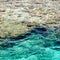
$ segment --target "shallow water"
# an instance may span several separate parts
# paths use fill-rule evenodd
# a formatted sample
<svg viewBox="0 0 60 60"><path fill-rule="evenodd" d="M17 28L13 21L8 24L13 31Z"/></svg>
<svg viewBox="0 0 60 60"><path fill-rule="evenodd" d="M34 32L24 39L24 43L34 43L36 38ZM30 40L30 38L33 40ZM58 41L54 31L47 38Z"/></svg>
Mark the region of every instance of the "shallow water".
<svg viewBox="0 0 60 60"><path fill-rule="evenodd" d="M40 29L36 29L30 32L32 33L28 36L27 34L27 37L26 37L22 39L12 39L7 43L6 44L1 46L0 49L0 60L60 60L60 34L59 30L55 31L54 29L50 30L46 30L48 31L42 29L38 30Z"/></svg>

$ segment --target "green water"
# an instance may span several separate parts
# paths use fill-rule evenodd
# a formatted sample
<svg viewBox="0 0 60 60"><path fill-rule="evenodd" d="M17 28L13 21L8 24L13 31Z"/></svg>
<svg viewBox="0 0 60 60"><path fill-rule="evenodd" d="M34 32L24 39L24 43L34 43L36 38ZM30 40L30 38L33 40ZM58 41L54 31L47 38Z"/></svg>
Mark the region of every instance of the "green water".
<svg viewBox="0 0 60 60"><path fill-rule="evenodd" d="M11 46L11 44L9 44L9 47L8 45L4 47L1 47L0 50L0 60L60 60L60 47L59 43L56 43L56 41L59 41L60 37L59 33L60 35L60 33L53 31L47 31L47 33L45 34L39 34L33 33L29 36L26 37L26 38L15 41L9 41L9 43L13 42L12 43L15 45Z"/></svg>

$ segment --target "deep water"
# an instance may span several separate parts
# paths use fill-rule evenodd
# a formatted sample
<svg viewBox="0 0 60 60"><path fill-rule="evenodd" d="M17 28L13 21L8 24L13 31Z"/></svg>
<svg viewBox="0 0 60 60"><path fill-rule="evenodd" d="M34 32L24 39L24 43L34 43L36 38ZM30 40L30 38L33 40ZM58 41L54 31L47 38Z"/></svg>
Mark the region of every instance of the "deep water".
<svg viewBox="0 0 60 60"><path fill-rule="evenodd" d="M60 30L59 29L55 29L53 28L47 29L43 27L39 27L39 26L35 28L30 31L24 35L23 36L19 36L15 38L11 38L8 42L9 43L6 43L2 45L1 44L0 51L0 60L60 60Z"/></svg>

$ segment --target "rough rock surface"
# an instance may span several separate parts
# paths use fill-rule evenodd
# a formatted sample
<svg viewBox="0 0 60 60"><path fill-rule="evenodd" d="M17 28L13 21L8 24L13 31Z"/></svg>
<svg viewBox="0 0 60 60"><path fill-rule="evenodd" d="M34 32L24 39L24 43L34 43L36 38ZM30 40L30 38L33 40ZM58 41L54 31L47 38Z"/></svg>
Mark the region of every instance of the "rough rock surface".
<svg viewBox="0 0 60 60"><path fill-rule="evenodd" d="M34 27L34 25L38 24L42 25L40 24L48 26L60 27L60 0L0 0L0 38L4 38L9 35L10 36L16 36L20 34L25 32Z"/></svg>

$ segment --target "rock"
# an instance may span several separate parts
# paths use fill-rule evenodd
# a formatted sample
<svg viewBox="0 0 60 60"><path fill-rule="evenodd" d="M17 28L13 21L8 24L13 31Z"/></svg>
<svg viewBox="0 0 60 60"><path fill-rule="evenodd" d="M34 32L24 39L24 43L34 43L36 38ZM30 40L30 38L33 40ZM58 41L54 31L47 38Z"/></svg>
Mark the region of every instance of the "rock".
<svg viewBox="0 0 60 60"><path fill-rule="evenodd" d="M59 0L58 1L50 0L45 0L47 1L43 0L35 0L37 1L33 0L0 0L0 38L7 38L19 36L21 34L23 34L28 31L32 29L37 25L40 25L38 26L42 25L48 27L58 27L59 29L60 25L60 9L59 11L60 7ZM40 33L42 32L40 31L45 32L46 32L46 30L43 26L43 28L38 27L40 28L37 27L37 29L36 27L34 31Z"/></svg>
<svg viewBox="0 0 60 60"><path fill-rule="evenodd" d="M25 23L21 23L21 21L15 20L9 20L3 19L5 20L1 19L0 20L1 24L0 25L0 38L4 38L10 36L10 37L14 37L24 33L28 31L30 29L34 27L34 25L29 26L27 25L28 21L25 25Z"/></svg>

